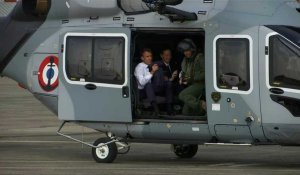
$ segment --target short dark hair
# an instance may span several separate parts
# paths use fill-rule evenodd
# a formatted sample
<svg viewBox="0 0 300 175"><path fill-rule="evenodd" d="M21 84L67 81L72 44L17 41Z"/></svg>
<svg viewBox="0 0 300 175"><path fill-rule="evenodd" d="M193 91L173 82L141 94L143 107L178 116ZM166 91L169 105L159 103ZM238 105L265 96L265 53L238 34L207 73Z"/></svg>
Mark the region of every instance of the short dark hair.
<svg viewBox="0 0 300 175"><path fill-rule="evenodd" d="M168 50L171 51L171 49L167 47L166 47L162 49L161 48L160 54L162 54L166 51Z"/></svg>
<svg viewBox="0 0 300 175"><path fill-rule="evenodd" d="M144 48L142 49L140 55L141 53L141 57L145 52L148 52L152 54L153 53L151 49L149 48Z"/></svg>

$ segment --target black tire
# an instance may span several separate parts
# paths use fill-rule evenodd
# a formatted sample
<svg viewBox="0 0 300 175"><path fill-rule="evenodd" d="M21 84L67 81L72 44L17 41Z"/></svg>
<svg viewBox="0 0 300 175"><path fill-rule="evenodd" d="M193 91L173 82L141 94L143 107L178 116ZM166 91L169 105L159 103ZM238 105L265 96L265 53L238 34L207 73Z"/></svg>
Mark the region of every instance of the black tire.
<svg viewBox="0 0 300 175"><path fill-rule="evenodd" d="M92 148L92 155L94 159L97 163L111 163L116 159L118 152L118 151L117 147L115 143L111 143L107 145L100 148ZM109 138L100 138L96 140L93 145L96 146L97 146L102 143L106 143L111 141L111 139Z"/></svg>
<svg viewBox="0 0 300 175"><path fill-rule="evenodd" d="M197 153L198 149L198 145L173 145L173 150L176 155L180 158L190 158L194 157Z"/></svg>

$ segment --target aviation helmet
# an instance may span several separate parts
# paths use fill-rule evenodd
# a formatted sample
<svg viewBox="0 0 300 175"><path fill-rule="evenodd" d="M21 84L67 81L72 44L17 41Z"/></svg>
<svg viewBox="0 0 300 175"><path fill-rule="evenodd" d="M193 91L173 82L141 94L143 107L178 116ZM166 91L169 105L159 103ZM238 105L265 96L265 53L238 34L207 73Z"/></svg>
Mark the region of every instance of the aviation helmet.
<svg viewBox="0 0 300 175"><path fill-rule="evenodd" d="M177 48L179 52L183 53L188 50L191 50L193 53L196 52L197 48L196 49L196 44L190 39L187 38L183 40L178 44Z"/></svg>

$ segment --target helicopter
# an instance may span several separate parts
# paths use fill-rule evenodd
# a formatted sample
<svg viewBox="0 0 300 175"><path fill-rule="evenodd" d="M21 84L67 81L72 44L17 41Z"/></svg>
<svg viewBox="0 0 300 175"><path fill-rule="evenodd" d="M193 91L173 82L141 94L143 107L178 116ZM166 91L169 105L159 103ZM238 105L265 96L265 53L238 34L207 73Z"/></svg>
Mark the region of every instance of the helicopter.
<svg viewBox="0 0 300 175"><path fill-rule="evenodd" d="M300 4L297 0L179 0L19 0L12 12L6 17L0 18L0 74L14 80L29 91L61 120L62 124L57 131L59 135L91 147L94 160L100 163L112 163L119 153L128 153L131 143L155 143L170 144L175 154L181 158L192 158L198 152L198 145L267 145L300 146ZM181 112L182 102L173 105L176 115L163 114L158 118L152 116L153 110L146 100L138 97L134 72L136 65L141 62L139 52L145 47L151 48L155 57L163 45L168 45L174 55L173 59L179 62L183 55L176 50L178 42L187 38L193 40L197 48L202 48L205 61L205 94L206 112L202 115L186 115ZM63 128L68 122L93 129L107 135L91 144L63 133ZM163 103L163 97L157 96Z"/></svg>

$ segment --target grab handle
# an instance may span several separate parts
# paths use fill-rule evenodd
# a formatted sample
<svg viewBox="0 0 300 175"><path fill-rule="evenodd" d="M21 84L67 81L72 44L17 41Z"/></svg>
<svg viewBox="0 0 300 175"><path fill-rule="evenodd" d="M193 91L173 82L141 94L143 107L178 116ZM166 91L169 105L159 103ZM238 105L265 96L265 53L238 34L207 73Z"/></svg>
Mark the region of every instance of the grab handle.
<svg viewBox="0 0 300 175"><path fill-rule="evenodd" d="M98 87L96 85L92 84L86 84L85 87L86 89L90 90L94 90Z"/></svg>
<svg viewBox="0 0 300 175"><path fill-rule="evenodd" d="M276 94L283 94L284 92L285 91L279 88L272 88L270 89L269 89L271 93Z"/></svg>

